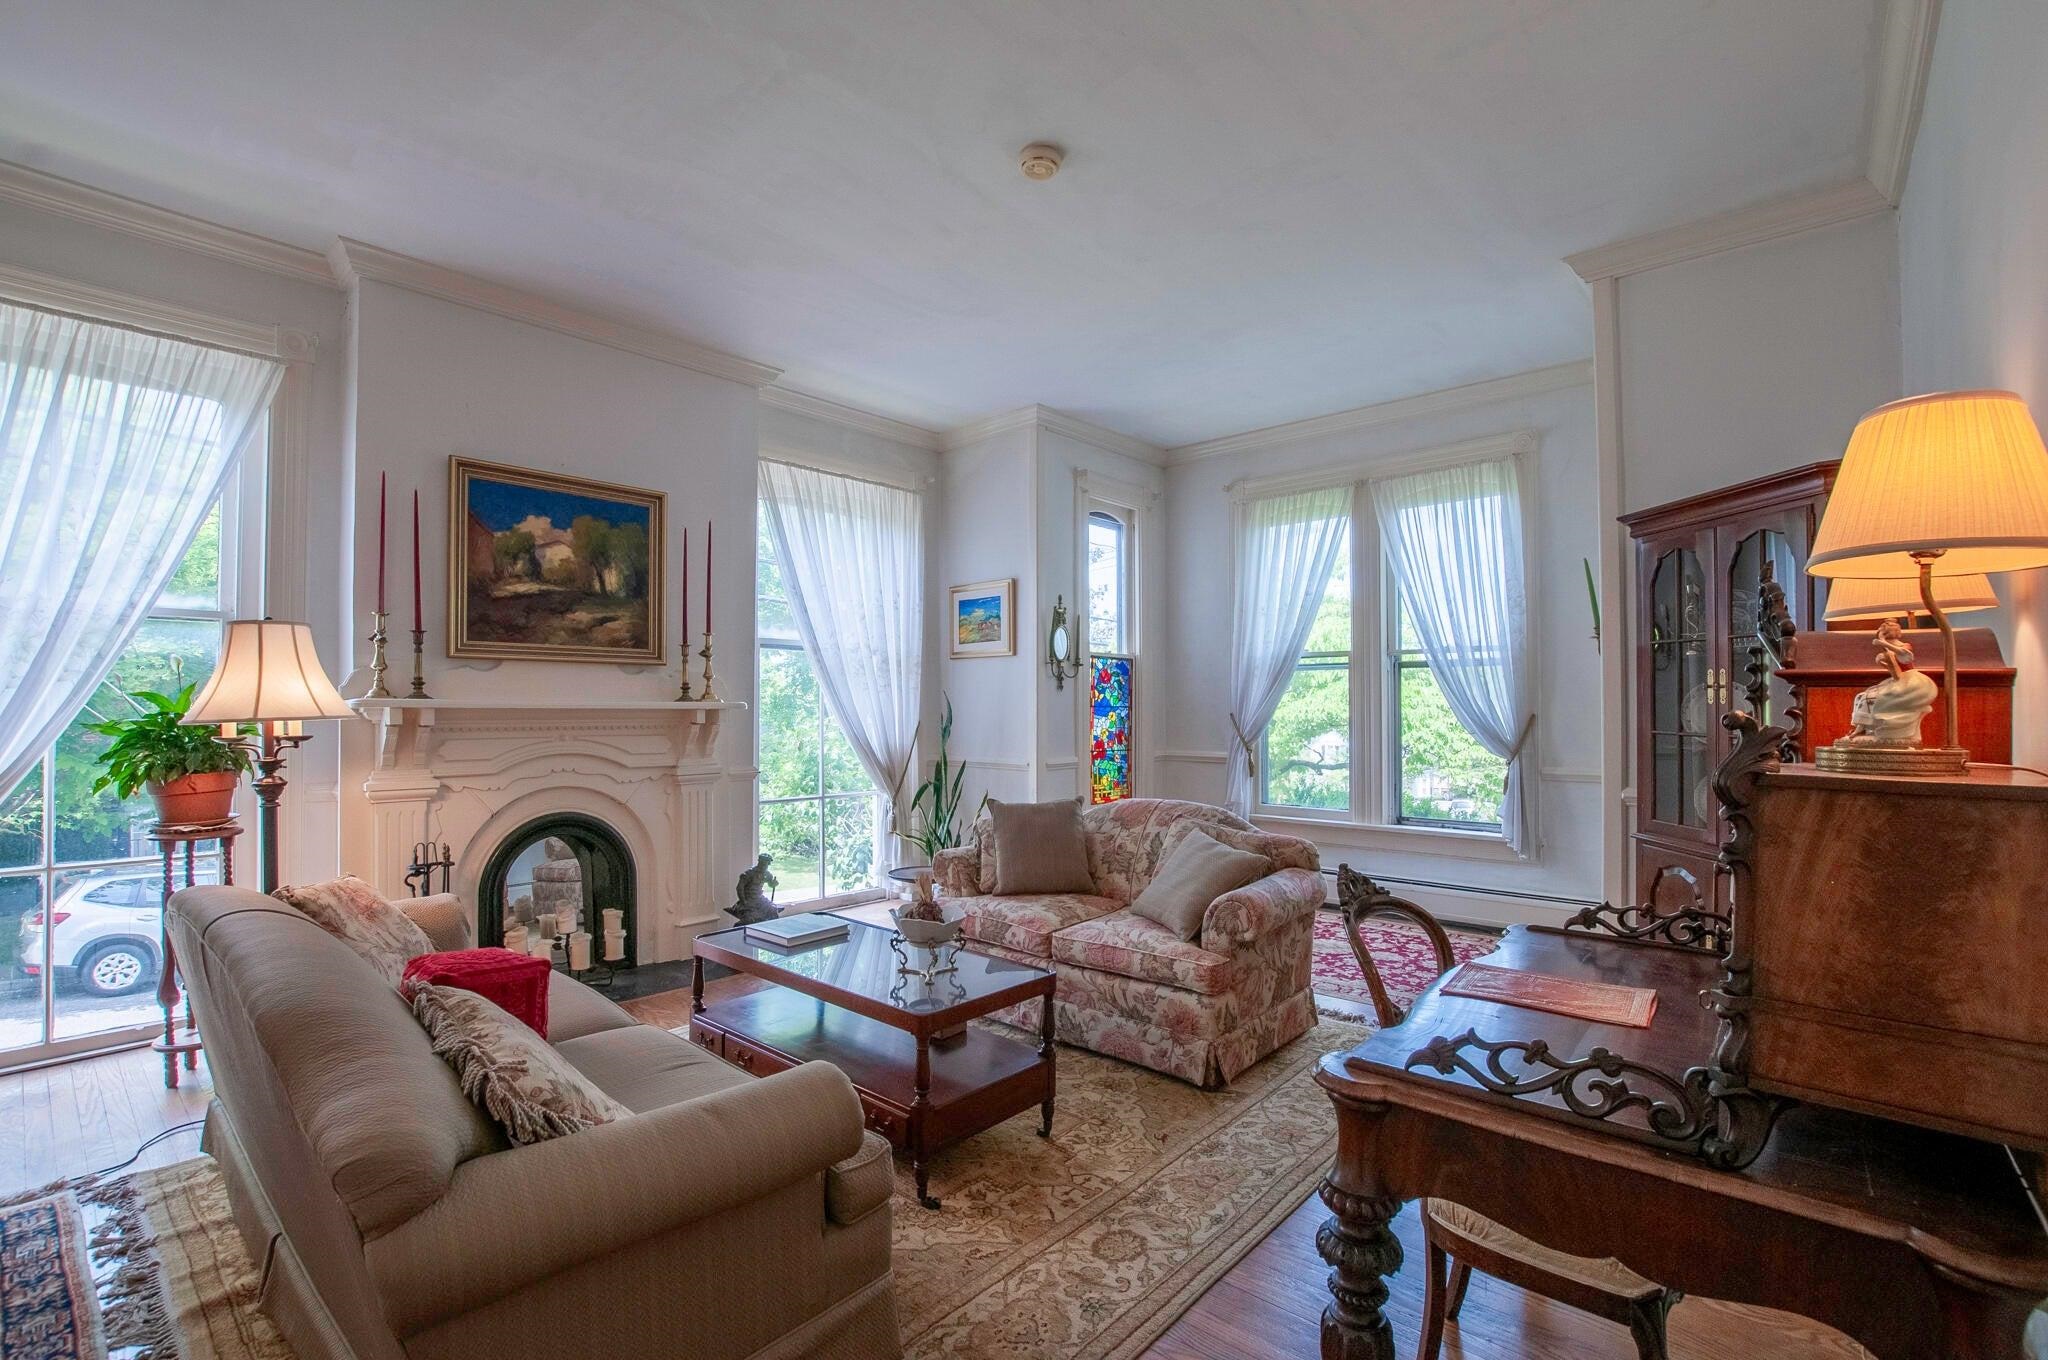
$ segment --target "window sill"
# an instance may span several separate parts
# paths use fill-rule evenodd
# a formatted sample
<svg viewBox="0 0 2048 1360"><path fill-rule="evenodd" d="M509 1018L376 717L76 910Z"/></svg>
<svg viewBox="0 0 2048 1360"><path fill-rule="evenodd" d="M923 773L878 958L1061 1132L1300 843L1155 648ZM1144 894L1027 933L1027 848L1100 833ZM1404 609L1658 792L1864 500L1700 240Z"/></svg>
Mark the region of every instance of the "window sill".
<svg viewBox="0 0 2048 1360"><path fill-rule="evenodd" d="M1512 863L1529 863L1534 857L1516 852L1498 833L1417 826L1367 824L1327 818L1254 813L1252 820L1259 828L1339 847L1427 854L1470 860Z"/></svg>

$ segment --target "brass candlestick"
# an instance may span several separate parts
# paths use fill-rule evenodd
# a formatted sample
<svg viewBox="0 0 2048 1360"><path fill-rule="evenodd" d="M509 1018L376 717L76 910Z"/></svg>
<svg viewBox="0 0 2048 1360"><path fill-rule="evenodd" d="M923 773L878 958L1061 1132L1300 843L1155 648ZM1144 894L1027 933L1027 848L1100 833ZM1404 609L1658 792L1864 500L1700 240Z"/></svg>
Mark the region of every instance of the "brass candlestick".
<svg viewBox="0 0 2048 1360"><path fill-rule="evenodd" d="M388 612L376 609L373 613L374 628L369 640L374 644L371 668L373 675L373 684L364 697L372 699L387 699L395 697L387 687L384 679L388 666L386 649L388 637L387 624Z"/></svg>
<svg viewBox="0 0 2048 1360"><path fill-rule="evenodd" d="M676 699L677 702L693 702L693 696L689 673L690 659L690 650L686 638L680 645L681 673L680 689Z"/></svg>
<svg viewBox="0 0 2048 1360"><path fill-rule="evenodd" d="M701 693L699 697L702 702L718 702L714 691L713 670L713 636L708 630L702 635L702 647L698 654L703 661Z"/></svg>
<svg viewBox="0 0 2048 1360"><path fill-rule="evenodd" d="M421 699L430 698L425 685L423 669L423 645L425 633L420 627L410 630L413 642L413 673L409 694L410 698Z"/></svg>

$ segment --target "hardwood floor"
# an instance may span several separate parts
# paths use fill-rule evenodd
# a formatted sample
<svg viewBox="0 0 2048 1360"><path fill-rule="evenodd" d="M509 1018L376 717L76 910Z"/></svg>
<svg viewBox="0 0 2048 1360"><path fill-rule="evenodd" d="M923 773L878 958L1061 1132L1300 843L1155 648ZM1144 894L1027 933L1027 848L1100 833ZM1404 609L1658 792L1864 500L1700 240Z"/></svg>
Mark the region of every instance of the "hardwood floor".
<svg viewBox="0 0 2048 1360"><path fill-rule="evenodd" d="M202 1117L211 1092L204 1059L175 1092L164 1090L160 1060L141 1049L0 1077L0 1198L119 1163L154 1133ZM1326 1212L1312 1197L1213 1287L1146 1354L1145 1360L1301 1360L1317 1355L1327 1268L1315 1254L1314 1235ZM1636 1353L1624 1329L1475 1274L1461 1323L1447 1333L1444 1360L1630 1360ZM1672 1360L1842 1360L1865 1353L1834 1333L1788 1315L1689 1298L1672 1313L1670 1327ZM1412 1355L1420 1311L1422 1246L1413 1207L1396 1220L1410 1263L1394 1281L1390 1311L1401 1355ZM195 1129L169 1137L143 1153L136 1167L164 1165L197 1154L199 1134ZM707 984L707 995L714 998L756 985L749 978L730 977ZM680 999L680 1024L687 1018L687 995Z"/></svg>

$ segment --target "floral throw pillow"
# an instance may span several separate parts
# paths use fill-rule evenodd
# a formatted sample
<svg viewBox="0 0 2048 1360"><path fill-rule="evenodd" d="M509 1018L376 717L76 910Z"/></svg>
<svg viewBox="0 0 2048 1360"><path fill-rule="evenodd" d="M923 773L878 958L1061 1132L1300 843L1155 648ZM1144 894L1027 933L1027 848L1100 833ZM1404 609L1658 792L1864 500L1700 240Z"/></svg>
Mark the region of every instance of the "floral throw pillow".
<svg viewBox="0 0 2048 1360"><path fill-rule="evenodd" d="M452 1067L466 1096L502 1127L514 1144L534 1144L626 1117L632 1112L600 1089L526 1025L489 1000L470 991L408 979L403 992L428 1035L433 1051Z"/></svg>
<svg viewBox="0 0 2048 1360"><path fill-rule="evenodd" d="M394 987L399 983L409 960L434 951L431 940L419 926L358 877L348 876L309 886L285 885L272 895L301 911L364 958Z"/></svg>

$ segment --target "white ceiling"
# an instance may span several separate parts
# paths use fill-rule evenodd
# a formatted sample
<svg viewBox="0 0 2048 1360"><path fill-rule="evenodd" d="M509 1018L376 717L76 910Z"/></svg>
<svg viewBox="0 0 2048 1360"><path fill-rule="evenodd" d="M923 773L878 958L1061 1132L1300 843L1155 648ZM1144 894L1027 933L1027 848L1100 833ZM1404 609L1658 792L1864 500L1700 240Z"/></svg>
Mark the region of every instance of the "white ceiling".
<svg viewBox="0 0 2048 1360"><path fill-rule="evenodd" d="M1592 348L1585 291L1560 260L1576 250L1860 174L1880 0L575 0L207 0L0 0L0 157L318 250L343 234L785 367L787 384L930 426L1039 402L1166 446L1583 357ZM1067 146L1066 168L1049 184L1022 178L1015 151L1037 138Z"/></svg>

